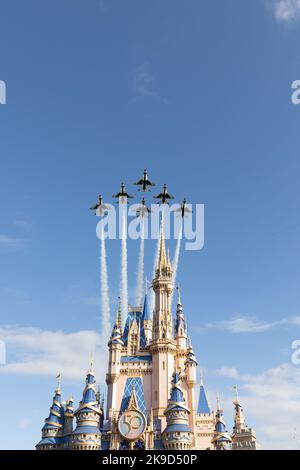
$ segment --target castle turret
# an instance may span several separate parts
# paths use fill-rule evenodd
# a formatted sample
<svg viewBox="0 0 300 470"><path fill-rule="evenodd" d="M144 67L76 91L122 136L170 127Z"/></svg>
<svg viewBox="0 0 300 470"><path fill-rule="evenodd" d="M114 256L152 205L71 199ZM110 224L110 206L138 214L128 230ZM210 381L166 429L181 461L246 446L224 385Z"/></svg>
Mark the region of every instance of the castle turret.
<svg viewBox="0 0 300 470"><path fill-rule="evenodd" d="M186 374L186 378L189 388L194 388L196 384L196 370L198 363L193 350L192 344L190 338L189 341L189 345L185 362Z"/></svg>
<svg viewBox="0 0 300 470"><path fill-rule="evenodd" d="M186 322L180 297L180 291L177 287L178 295L177 306L175 322L174 329L177 350L176 355L176 367L180 370L184 368L184 363L186 358L187 348L187 329Z"/></svg>
<svg viewBox="0 0 300 470"><path fill-rule="evenodd" d="M106 382L108 387L107 402L107 418L110 419L114 410L116 406L116 383L119 377L120 373L120 363L122 348L124 344L122 337L122 330L121 323L122 323L120 306L119 307L116 318L114 326L112 332L108 345L109 349L109 357L108 372L106 375Z"/></svg>
<svg viewBox="0 0 300 470"><path fill-rule="evenodd" d="M193 430L195 428L196 420L196 409L195 396L196 378L196 374L198 362L197 362L190 339L189 340L189 344L188 348L186 352L186 359L184 363L185 371L185 378L187 386L187 403L190 410L191 411L190 416L190 425ZM193 441L193 445L195 444Z"/></svg>
<svg viewBox="0 0 300 470"><path fill-rule="evenodd" d="M59 449L62 444L63 429L64 419L64 413L63 408L61 402L61 396L60 385L58 385L54 395L52 404L48 418L45 419L45 423L42 429L42 439L36 446L36 450L52 450Z"/></svg>
<svg viewBox="0 0 300 470"><path fill-rule="evenodd" d="M73 415L76 417L76 429L73 431L70 446L71 450L97 450L101 449L101 442L100 421L101 411L100 406L96 398L96 385L92 365L86 376L86 384L83 392L83 396L78 408Z"/></svg>
<svg viewBox="0 0 300 470"><path fill-rule="evenodd" d="M63 433L64 431L64 436L68 436L68 435L72 434L73 430L73 420L74 416L73 403L73 398L71 397L67 400L66 405L66 406L64 414L64 426Z"/></svg>
<svg viewBox="0 0 300 470"><path fill-rule="evenodd" d="M216 422L214 434L212 441L215 450L230 450L232 441L226 429L226 425L224 420L223 417L223 411L220 407L220 403L218 399L218 406L216 414Z"/></svg>
<svg viewBox="0 0 300 470"><path fill-rule="evenodd" d="M170 450L190 450L193 442L193 434L189 425L189 419L190 411L186 405L182 389L180 385L180 375L176 372L174 372L172 378L170 397L168 401L168 405L165 411L167 426L163 433L163 444L165 449Z"/></svg>
<svg viewBox="0 0 300 470"><path fill-rule="evenodd" d="M152 340L150 344L150 351L152 354L153 373L152 371L152 404L155 427L163 429L166 423L164 412L167 406L168 398L168 393L170 389L172 374L174 370L174 360L176 352L176 343L173 337L172 328L171 305L171 294L173 289L172 270L170 261L166 254L164 235L164 227L162 220L158 260L155 277L152 284L155 295L155 305L153 319Z"/></svg>
<svg viewBox="0 0 300 470"><path fill-rule="evenodd" d="M233 402L235 410L235 414L233 431L232 438L232 450L258 450L260 447L256 439L256 435L255 431L247 426L245 420L244 412L241 404L237 396Z"/></svg>

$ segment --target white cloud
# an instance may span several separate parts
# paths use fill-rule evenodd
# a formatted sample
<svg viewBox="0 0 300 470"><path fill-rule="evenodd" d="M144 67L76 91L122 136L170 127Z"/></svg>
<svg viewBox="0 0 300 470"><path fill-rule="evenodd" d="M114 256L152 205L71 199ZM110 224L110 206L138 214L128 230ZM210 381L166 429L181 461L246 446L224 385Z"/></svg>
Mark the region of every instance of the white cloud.
<svg viewBox="0 0 300 470"><path fill-rule="evenodd" d="M28 375L41 375L55 377L59 371L64 378L71 379L82 379L88 367L92 352L95 358L95 368L101 373L101 377L98 373L96 378L98 382L104 382L106 362L102 359L107 353L107 340L103 341L100 334L94 331L87 330L70 333L66 333L62 331L56 331L44 330L37 328L19 327L7 326L0 329L0 339L6 343L7 358L11 358L6 365L0 367L0 373Z"/></svg>
<svg viewBox="0 0 300 470"><path fill-rule="evenodd" d="M275 17L278 21L287 23L288 22L298 19L300 19L300 0L275 0L273 5L274 13Z"/></svg>
<svg viewBox="0 0 300 470"><path fill-rule="evenodd" d="M14 237L2 234L0 234L0 247L4 247L18 249L23 248L27 245L29 240L25 238Z"/></svg>
<svg viewBox="0 0 300 470"><path fill-rule="evenodd" d="M207 323L206 326L208 328L212 328L226 330L232 333L260 333L268 331L279 325L286 323L288 322L284 319L272 322L266 322L259 320L255 317L247 316L238 316L228 320Z"/></svg>
<svg viewBox="0 0 300 470"><path fill-rule="evenodd" d="M152 71L148 62L145 63L135 68L133 72L133 90L136 96L147 98L148 97L153 98L166 103L166 99L160 96L160 95L156 88L156 79Z"/></svg>
<svg viewBox="0 0 300 470"><path fill-rule="evenodd" d="M255 426L258 439L262 444L264 449L292 449L297 447L294 437L295 429L300 437L300 369L290 364L283 364L277 367L269 369L257 375L244 375L239 373L236 369L226 367L216 370L217 374L241 382L241 401L243 402L246 414L251 415L251 419L255 421ZM226 402L232 410L232 406L227 398ZM251 421L247 424L251 426Z"/></svg>
<svg viewBox="0 0 300 470"><path fill-rule="evenodd" d="M236 380L244 380L250 376L241 376L235 367L223 367L218 369L217 369L216 373L221 376L222 376Z"/></svg>

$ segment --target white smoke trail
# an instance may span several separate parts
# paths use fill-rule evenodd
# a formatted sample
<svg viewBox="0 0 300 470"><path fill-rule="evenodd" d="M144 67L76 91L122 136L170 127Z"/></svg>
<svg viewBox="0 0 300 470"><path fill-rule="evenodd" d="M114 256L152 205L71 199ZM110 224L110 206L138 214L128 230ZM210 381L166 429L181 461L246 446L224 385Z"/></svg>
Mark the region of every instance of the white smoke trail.
<svg viewBox="0 0 300 470"><path fill-rule="evenodd" d="M175 288L176 286L176 277L178 268L180 252L181 247L182 235L183 225L181 220L181 222L178 237L175 252L174 257L172 262L173 278L173 282Z"/></svg>
<svg viewBox="0 0 300 470"><path fill-rule="evenodd" d="M144 284L144 220L142 217L141 222L141 235L140 246L138 263L137 274L137 279L136 298L136 306L142 305L144 289L143 290Z"/></svg>
<svg viewBox="0 0 300 470"><path fill-rule="evenodd" d="M106 250L104 232L103 228L102 228L100 244L100 281L101 303L101 323L103 340L106 344L110 336L111 329L110 320L110 311L109 290L108 279Z"/></svg>
<svg viewBox="0 0 300 470"><path fill-rule="evenodd" d="M122 222L121 239L121 266L120 289L120 302L123 325L127 317L128 309L128 290L127 267L127 242L126 223L126 219L125 210L123 207L122 213L122 217L121 224Z"/></svg>
<svg viewBox="0 0 300 470"><path fill-rule="evenodd" d="M163 221L163 212L162 214L162 218L160 226L159 235L157 240L156 253L155 251L154 263L153 267L152 280L155 278L156 270L158 263L160 247L160 242L162 229ZM155 294L153 289L152 288L149 301L149 305L151 314L152 314L155 306Z"/></svg>

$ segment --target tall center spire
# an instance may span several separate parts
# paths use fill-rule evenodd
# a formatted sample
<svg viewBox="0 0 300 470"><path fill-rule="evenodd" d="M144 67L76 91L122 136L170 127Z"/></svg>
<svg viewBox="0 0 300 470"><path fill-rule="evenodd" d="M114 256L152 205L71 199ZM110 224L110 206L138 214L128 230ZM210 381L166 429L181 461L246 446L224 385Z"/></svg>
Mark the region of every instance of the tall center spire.
<svg viewBox="0 0 300 470"><path fill-rule="evenodd" d="M153 321L153 339L173 339L172 334L171 307L171 295L173 290L172 271L171 263L166 251L164 231L164 217L162 213L160 235L160 242L156 272L155 277L153 280L153 289L155 293L155 305Z"/></svg>
<svg viewBox="0 0 300 470"><path fill-rule="evenodd" d="M166 253L165 241L164 224L164 214L162 213L161 221L160 240L159 253L158 258L158 262L156 268L156 275L160 274L158 273L163 273L166 269L170 269L171 271L171 264L169 258Z"/></svg>
<svg viewBox="0 0 300 470"><path fill-rule="evenodd" d="M164 232L164 223L162 214L160 233L160 242L155 275L152 285L155 295L155 306L153 315L152 330L152 340L149 345L152 356L152 365L153 369L152 382L152 404L154 420L161 423L162 429L166 424L166 417L164 413L167 405L172 376L174 369L176 350L176 343L173 337L172 327L171 304L171 297L173 289L173 282L172 269L169 257L166 252Z"/></svg>

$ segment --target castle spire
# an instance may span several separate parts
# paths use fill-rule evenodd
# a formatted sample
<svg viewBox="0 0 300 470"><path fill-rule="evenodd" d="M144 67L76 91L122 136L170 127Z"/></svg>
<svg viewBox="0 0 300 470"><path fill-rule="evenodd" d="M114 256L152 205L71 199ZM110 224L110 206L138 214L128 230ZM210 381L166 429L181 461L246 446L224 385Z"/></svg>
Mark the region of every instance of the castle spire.
<svg viewBox="0 0 300 470"><path fill-rule="evenodd" d="M186 363L190 364L194 364L196 367L198 364L198 362L195 355L192 345L190 337L188 339L189 346L188 347L187 354L187 358L185 362L186 365Z"/></svg>
<svg viewBox="0 0 300 470"><path fill-rule="evenodd" d="M162 212L161 222L160 239L159 253L158 257L157 270L161 271L166 268L167 264L166 249L165 244L164 225L164 216Z"/></svg>
<svg viewBox="0 0 300 470"><path fill-rule="evenodd" d="M55 391L48 418L45 419L45 423L42 429L42 439L36 446L36 450L52 449L56 449L60 447L62 440L63 429L64 419L64 411L62 406L61 399L60 382Z"/></svg>
<svg viewBox="0 0 300 470"><path fill-rule="evenodd" d="M236 398L233 402L235 410L235 414L233 431L232 438L232 450L257 450L260 446L256 439L256 434L254 430L250 428L246 425L244 413L243 408L238 397L237 390L237 386L233 386L236 392Z"/></svg>
<svg viewBox="0 0 300 470"><path fill-rule="evenodd" d="M199 395L198 408L197 412L199 415L202 414L209 414L211 413L208 402L204 386L203 376L203 372L201 370L200 379L200 391Z"/></svg>
<svg viewBox="0 0 300 470"><path fill-rule="evenodd" d="M220 398L221 397L217 396L217 403L216 422L214 434L212 441L215 450L230 450L232 440L227 431L225 422L223 418L223 410L221 409L220 402Z"/></svg>
<svg viewBox="0 0 300 470"><path fill-rule="evenodd" d="M149 349L152 355L153 367L152 390L152 403L154 420L164 425L166 420L164 413L168 400L169 389L174 368L174 364L176 353L176 342L173 335L173 324L171 310L171 296L173 289L172 266L167 262L165 246L163 217L162 216L160 239L157 268L152 284L155 297L155 303L152 326L152 339L149 345ZM162 365L165 371L162 373Z"/></svg>
<svg viewBox="0 0 300 470"><path fill-rule="evenodd" d="M238 389L237 385L234 385L233 388L235 390L236 396L235 400L233 402L235 410L234 426L233 430L235 431L233 432L239 432L247 427L245 423L245 418L243 409L238 396Z"/></svg>
<svg viewBox="0 0 300 470"><path fill-rule="evenodd" d="M171 390L167 408L165 412L167 422L167 426L163 434L163 440L165 449L170 450L176 450L181 449L190 450L191 448L193 438L193 434L189 426L189 419L190 411L185 404L185 400L182 389L180 384L181 378L178 372L174 372L172 376Z"/></svg>
<svg viewBox="0 0 300 470"><path fill-rule="evenodd" d="M186 350L187 344L187 333L186 322L183 310L183 307L181 303L180 292L180 290L178 286L177 288L178 296L175 323L175 337L177 340L177 345L179 349Z"/></svg>
<svg viewBox="0 0 300 470"><path fill-rule="evenodd" d="M99 450L101 447L101 438L100 425L101 409L96 396L97 394L95 378L94 377L93 364L92 361L86 375L86 384L83 392L83 396L78 408L73 415L76 417L76 428L72 435L71 444L73 450Z"/></svg>

